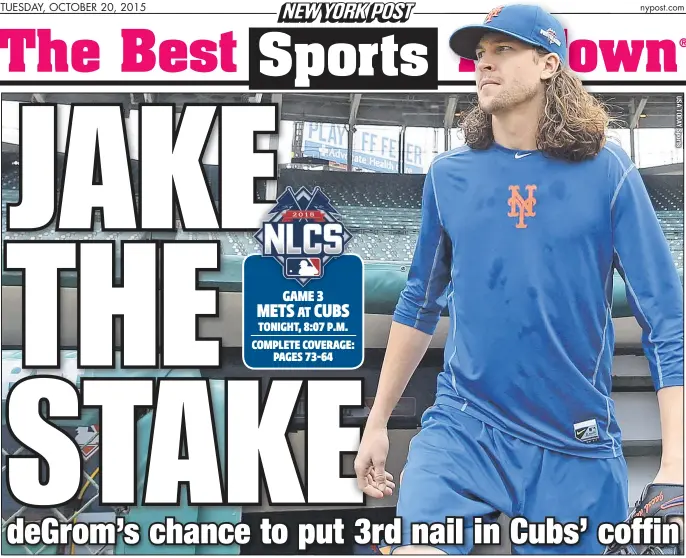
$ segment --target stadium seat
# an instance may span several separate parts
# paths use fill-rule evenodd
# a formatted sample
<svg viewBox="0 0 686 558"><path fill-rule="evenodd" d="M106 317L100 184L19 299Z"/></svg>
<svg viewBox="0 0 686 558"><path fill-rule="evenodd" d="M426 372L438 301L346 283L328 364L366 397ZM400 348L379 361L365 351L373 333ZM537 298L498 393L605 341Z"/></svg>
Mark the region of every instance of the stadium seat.
<svg viewBox="0 0 686 558"><path fill-rule="evenodd" d="M375 173L316 171L297 169L281 169L278 185L279 194L289 187L296 191L303 187L310 189L320 187L340 214L342 221L354 236L346 251L358 254L366 261L397 262L411 262L421 219L421 204L424 175L406 175ZM684 210L683 175L645 175L643 179L677 266L683 270ZM209 233L209 238L221 240L223 254L227 256L246 256L260 251L260 245L249 231L230 233ZM2 217L3 235L6 231L6 204L18 202L19 167L14 162L17 154L3 154L2 195ZM219 181L217 167L205 166L206 174L213 194L218 191ZM261 201L266 199L265 183L258 183L256 197ZM208 238L208 233L180 233L179 238ZM59 238L47 230L30 235L37 237L42 234L48 238ZM6 236L7 241L25 236L20 233ZM133 173L136 191L138 174L136 167ZM62 165L62 158L58 158L58 170Z"/></svg>

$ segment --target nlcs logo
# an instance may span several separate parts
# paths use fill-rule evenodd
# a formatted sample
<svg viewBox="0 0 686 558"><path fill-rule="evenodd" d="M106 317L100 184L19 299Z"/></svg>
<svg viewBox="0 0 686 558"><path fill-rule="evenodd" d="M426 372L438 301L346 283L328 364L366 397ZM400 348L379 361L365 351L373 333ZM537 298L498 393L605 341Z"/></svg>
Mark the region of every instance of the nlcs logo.
<svg viewBox="0 0 686 558"><path fill-rule="evenodd" d="M324 267L331 259L343 255L345 248L352 236L337 218L339 214L331 204L328 198L317 186L311 194L303 187L296 193L288 186L284 193L279 197L275 206L270 212L272 216L254 236L262 246L264 256L274 257L281 264L285 278L295 279L304 287L310 280L321 278L324 272Z"/></svg>
<svg viewBox="0 0 686 558"><path fill-rule="evenodd" d="M550 28L546 29L547 30L542 29L540 30L540 34L544 36L548 39L550 44L551 44L555 43L556 45L561 46L561 41L558 39L556 34L554 30Z"/></svg>

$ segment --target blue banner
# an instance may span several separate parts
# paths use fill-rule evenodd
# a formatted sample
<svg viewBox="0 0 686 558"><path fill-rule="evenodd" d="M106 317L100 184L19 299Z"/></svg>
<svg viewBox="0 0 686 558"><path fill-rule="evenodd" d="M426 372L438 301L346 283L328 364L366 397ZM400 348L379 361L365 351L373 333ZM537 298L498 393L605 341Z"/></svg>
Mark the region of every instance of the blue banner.
<svg viewBox="0 0 686 558"><path fill-rule="evenodd" d="M256 254L244 259L243 276L243 361L246 366L253 369L294 369L311 370L334 369L355 369L362 365L364 358L364 320L363 263L360 257L350 254L342 255L331 260L325 265L320 277L303 286L298 282L286 277L289 269L295 270L307 268L299 262L287 262L285 269L276 259Z"/></svg>

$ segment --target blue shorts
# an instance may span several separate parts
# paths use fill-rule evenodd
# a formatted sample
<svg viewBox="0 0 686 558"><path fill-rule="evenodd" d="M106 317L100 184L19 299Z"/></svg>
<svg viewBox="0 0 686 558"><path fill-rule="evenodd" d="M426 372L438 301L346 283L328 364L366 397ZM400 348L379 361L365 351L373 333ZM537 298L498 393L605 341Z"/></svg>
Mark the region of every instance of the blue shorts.
<svg viewBox="0 0 686 558"><path fill-rule="evenodd" d="M491 427L453 407L437 404L427 410L422 417L422 430L412 439L399 490L397 516L402 519L403 545L411 544L411 523L445 523L447 517L463 518L462 545L430 544L450 554L468 554L474 546L474 518L479 518L483 524L497 521L502 512L511 518L522 517L531 522L545 522L547 516L561 523L579 522L582 517L588 518L587 527L577 544L548 545L544 544L511 544L512 554L602 554L604 547L597 540L598 525L607 522L618 523L625 520L629 512L627 464L623 456L609 459L582 458L548 450L523 441ZM507 543L510 539L510 529L502 528L500 542ZM484 545L485 552L492 551Z"/></svg>

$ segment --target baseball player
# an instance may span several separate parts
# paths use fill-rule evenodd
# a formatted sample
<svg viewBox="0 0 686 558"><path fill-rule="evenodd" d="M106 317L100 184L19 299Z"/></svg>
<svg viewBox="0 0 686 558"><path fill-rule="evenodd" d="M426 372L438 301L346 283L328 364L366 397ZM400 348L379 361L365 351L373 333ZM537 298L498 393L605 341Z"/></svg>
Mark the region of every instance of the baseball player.
<svg viewBox="0 0 686 558"><path fill-rule="evenodd" d="M427 172L423 193L421 227L407 283L397 303L375 402L367 422L355 464L359 487L370 497L390 495L395 485L384 467L388 451L387 421L428 346L442 311L447 306L450 316L443 369L438 377L435 404L423 414L420 432L413 438L399 483L397 512L403 523L403 544L393 546L393 553L469 553L474 546L474 518L495 522L500 513L542 523L549 516L562 523L589 523L576 544L569 540L559 545L533 544L512 545L514 554L601 554L609 550L596 537L599 524L625 522L629 513L627 468L610 388L614 341L612 314L613 270L617 270L625 281L628 300L643 332L643 345L658 398L663 443L660 470L642 495L640 514L663 516L683 516L683 291L675 264L639 172L622 148L605 138L609 116L565 66L566 44L564 29L556 19L537 6L511 5L493 9L482 24L465 27L454 32L449 45L459 56L476 60L477 105L461 123L467 145L438 155ZM464 544L419 546L410 540L412 523L446 523L446 517L464 517ZM623 551L646 550L636 545Z"/></svg>

